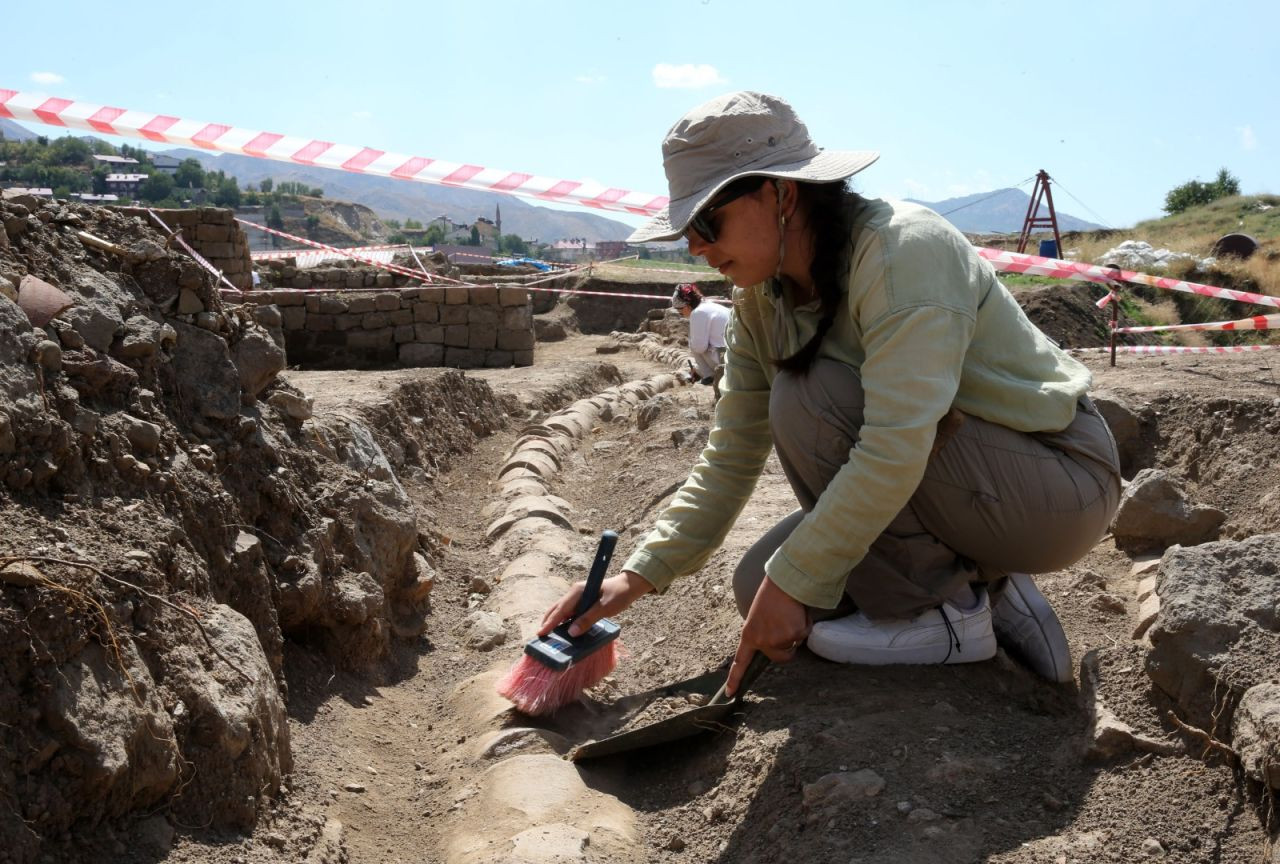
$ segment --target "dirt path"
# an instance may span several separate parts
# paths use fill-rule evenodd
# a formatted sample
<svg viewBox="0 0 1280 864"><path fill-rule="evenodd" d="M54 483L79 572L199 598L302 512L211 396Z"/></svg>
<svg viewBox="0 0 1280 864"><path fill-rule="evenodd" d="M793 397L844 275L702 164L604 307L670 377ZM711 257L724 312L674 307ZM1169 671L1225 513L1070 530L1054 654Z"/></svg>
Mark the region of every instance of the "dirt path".
<svg viewBox="0 0 1280 864"><path fill-rule="evenodd" d="M607 760L581 769L587 785L613 794L637 813L646 862L977 862L1175 861L1257 863L1267 839L1230 769L1186 750L1170 729L1143 670L1143 648L1130 637L1138 610L1136 564L1106 539L1077 566L1039 579L1067 627L1077 662L1089 653L1099 679L1096 690L1049 686L1000 654L993 662L950 667L840 668L802 650L794 663L768 670L754 689L748 712L737 728L628 759ZM402 645L390 669L367 677L344 674L297 646L287 656L296 769L290 799L251 841L218 848L206 839L180 841L170 860L262 862L292 860L289 829L310 812L342 822L350 862L442 862L444 842L473 803L476 764L465 738L475 719L455 716L447 697L459 683L495 663L495 654L468 648L457 625L470 608L480 608L501 567L484 544L486 492L516 433L511 428L493 437L432 486L412 490L435 516L431 528L452 540L434 589L430 627L418 642ZM744 549L795 504L773 459L727 542L703 571L679 581L664 598L646 598L618 619L629 656L584 702L539 725L577 742L615 698L713 669L735 649L738 624L728 581ZM710 393L698 387L669 391L654 423L641 431L629 416L600 426L564 466L550 491L571 503L585 565L599 530L612 527L622 535L618 556L628 553L696 459L710 421ZM1268 365L1253 358L1238 362L1124 360L1118 372L1093 363L1101 386L1140 402L1176 397L1198 403L1276 395ZM1099 701L1139 732L1171 743L1173 756L1134 751L1090 759L1090 724ZM518 394L527 405L551 384L544 373L484 373L495 390ZM557 346L555 363L596 362L597 338ZM627 352L612 358L629 376L657 368ZM369 393L368 379L345 372L355 392ZM494 650L513 660L519 651L514 639ZM595 861L590 845L570 860Z"/></svg>

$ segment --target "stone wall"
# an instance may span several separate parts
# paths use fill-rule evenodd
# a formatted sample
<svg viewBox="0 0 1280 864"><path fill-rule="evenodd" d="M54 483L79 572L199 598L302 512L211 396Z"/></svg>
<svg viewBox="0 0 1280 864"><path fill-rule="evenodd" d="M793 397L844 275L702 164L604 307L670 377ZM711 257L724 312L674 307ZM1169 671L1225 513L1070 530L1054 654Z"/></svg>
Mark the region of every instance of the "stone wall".
<svg viewBox="0 0 1280 864"><path fill-rule="evenodd" d="M159 209L154 211L172 231L181 231L182 237L213 266L222 272L230 283L241 290L251 289L253 267L245 234L235 221L233 210L222 208L207 207L177 210ZM115 209L124 214L139 217L150 226L156 227L144 208L120 207Z"/></svg>
<svg viewBox="0 0 1280 864"><path fill-rule="evenodd" d="M260 290L245 294L244 302L260 306L277 306L289 365L307 368L377 368L396 365L417 367L440 366L463 368L526 366L533 364L534 330L528 291L520 287L469 286L410 288L391 292Z"/></svg>

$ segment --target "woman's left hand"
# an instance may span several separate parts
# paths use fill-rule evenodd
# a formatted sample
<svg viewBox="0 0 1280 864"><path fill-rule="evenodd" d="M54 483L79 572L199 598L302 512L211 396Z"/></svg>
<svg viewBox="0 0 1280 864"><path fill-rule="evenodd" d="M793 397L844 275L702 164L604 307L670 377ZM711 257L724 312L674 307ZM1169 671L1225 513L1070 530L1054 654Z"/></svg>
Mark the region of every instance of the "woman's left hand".
<svg viewBox="0 0 1280 864"><path fill-rule="evenodd" d="M794 658L795 652L807 637L812 625L807 607L787 594L766 576L760 584L742 628L739 645L729 672L726 688L726 696L733 696L737 691L739 683L757 649L775 662L787 662Z"/></svg>

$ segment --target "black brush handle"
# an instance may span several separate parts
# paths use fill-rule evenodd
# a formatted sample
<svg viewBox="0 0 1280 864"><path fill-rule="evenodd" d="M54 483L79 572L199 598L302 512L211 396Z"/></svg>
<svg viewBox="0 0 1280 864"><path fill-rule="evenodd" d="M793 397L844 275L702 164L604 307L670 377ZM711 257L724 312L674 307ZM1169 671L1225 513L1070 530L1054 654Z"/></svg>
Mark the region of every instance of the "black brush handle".
<svg viewBox="0 0 1280 864"><path fill-rule="evenodd" d="M618 539L618 534L611 530L604 530L602 534L597 548L595 557L587 578L585 586L571 621L576 619L583 614L599 600L602 583Z"/></svg>

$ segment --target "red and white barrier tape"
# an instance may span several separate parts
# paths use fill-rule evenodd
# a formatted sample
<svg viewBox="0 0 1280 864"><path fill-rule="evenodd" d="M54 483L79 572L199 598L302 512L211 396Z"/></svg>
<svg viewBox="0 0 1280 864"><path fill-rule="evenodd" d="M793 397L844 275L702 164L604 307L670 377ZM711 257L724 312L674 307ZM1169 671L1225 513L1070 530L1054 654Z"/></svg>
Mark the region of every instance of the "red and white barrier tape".
<svg viewBox="0 0 1280 864"><path fill-rule="evenodd" d="M367 264L374 267L426 282L442 281L457 284L464 284L456 280L422 271L416 271L356 254L349 254L349 251L258 224L237 217L236 221L244 227L250 227L263 232L289 239L295 242Z"/></svg>
<svg viewBox="0 0 1280 864"><path fill-rule="evenodd" d="M1200 354L1221 354L1253 352L1280 348L1280 345L1261 344L1263 345L1212 346L1153 346L1149 345L1131 346L1117 346L1115 350L1119 353L1141 355ZM1075 348L1067 349L1073 353L1109 353L1111 349L1107 347Z"/></svg>
<svg viewBox="0 0 1280 864"><path fill-rule="evenodd" d="M252 260L268 260L291 257L308 250L261 250L250 253ZM350 247L338 247L344 252L364 253L378 251L405 249L411 248L406 244L395 244L391 245L377 245Z"/></svg>
<svg viewBox="0 0 1280 864"><path fill-rule="evenodd" d="M577 271L563 271L541 278L530 283L513 284L508 286L484 285L460 281L435 274L427 274L390 264L386 264L359 256L348 255L346 250L320 243L263 226L257 223L236 219L244 226L285 237L291 240L328 251L379 268L420 280L427 278L433 278L457 287L509 287L540 291L552 291L569 294L580 294L621 298L634 298L664 300L669 300L669 296L648 294L581 290L575 289L559 289L536 287L539 283L558 280ZM331 290L325 288L301 289L302 290Z"/></svg>
<svg viewBox="0 0 1280 864"><path fill-rule="evenodd" d="M244 293L242 289L238 288L226 279L225 275L188 244L180 233L174 233L152 208L148 208L147 212L166 234L173 238L189 256L226 286L225 290L229 290L236 293Z"/></svg>
<svg viewBox="0 0 1280 864"><path fill-rule="evenodd" d="M0 88L0 117L236 154L361 173L574 204L584 207L652 216L667 204L667 197L603 186L597 183L554 178L340 144L114 107Z"/></svg>
<svg viewBox="0 0 1280 864"><path fill-rule="evenodd" d="M1249 318L1227 321L1172 325L1155 325L1115 328L1115 333L1140 333L1174 331L1226 331L1267 330L1280 327L1280 314L1253 316Z"/></svg>
<svg viewBox="0 0 1280 864"><path fill-rule="evenodd" d="M997 270L1105 283L1120 281L1146 285L1163 289L1280 308L1280 297L1235 290L1189 282L1168 277L1158 277L1131 271L1085 263L1053 259L988 248L978 248L979 255L993 263Z"/></svg>

